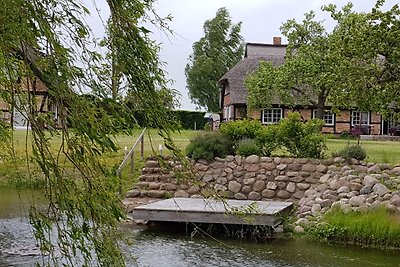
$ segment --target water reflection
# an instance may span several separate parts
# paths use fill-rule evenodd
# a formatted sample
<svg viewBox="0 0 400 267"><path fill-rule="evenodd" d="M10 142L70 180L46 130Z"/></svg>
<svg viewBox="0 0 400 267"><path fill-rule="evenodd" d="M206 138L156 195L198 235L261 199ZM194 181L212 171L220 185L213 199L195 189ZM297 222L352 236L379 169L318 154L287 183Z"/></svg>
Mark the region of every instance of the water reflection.
<svg viewBox="0 0 400 267"><path fill-rule="evenodd" d="M131 233L134 244L126 249L129 254L137 256L137 262L139 266L176 266L180 267L189 266L256 266L279 267L315 267L320 266L329 267L380 266L385 267L400 266L400 255L395 252L387 252L349 247L318 244L301 240L289 240L277 239L267 243L242 242L231 240L218 240L199 238L192 239L188 235L173 233L167 234L160 232L137 230L132 230Z"/></svg>
<svg viewBox="0 0 400 267"><path fill-rule="evenodd" d="M40 204L44 203L44 198L42 192L38 190L17 190L5 188L0 188L0 218L5 218L26 217L29 212L29 208L34 204Z"/></svg>
<svg viewBox="0 0 400 267"><path fill-rule="evenodd" d="M270 242L259 243L198 237L191 238L189 233L183 231L165 232L168 228L146 230L146 229L128 226L122 228L127 237L132 240L132 244L123 246L125 253L130 260L128 266L144 266L153 267L172 266L180 267L193 266L219 266L224 267L255 266L278 267L351 267L355 266L372 267L400 267L400 252L384 252L376 250L369 250L352 247L332 246L309 242L277 239ZM29 194L0 190L0 267L16 266L33 266L35 262L41 262L42 258L39 254L26 214L32 199L32 192L29 197L24 199L23 195L29 196ZM130 257L138 259L132 261ZM34 201L39 201L33 196Z"/></svg>

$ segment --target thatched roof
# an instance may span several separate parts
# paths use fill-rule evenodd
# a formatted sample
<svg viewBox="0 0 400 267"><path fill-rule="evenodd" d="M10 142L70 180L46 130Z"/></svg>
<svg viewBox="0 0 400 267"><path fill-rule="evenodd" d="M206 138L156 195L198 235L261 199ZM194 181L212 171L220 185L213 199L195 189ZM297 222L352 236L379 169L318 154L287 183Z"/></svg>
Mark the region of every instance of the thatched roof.
<svg viewBox="0 0 400 267"><path fill-rule="evenodd" d="M247 75L255 71L258 67L261 60L267 61L271 62L274 66L282 65L285 59L283 55L276 55L272 56L247 57L242 60L226 73L219 81L220 84L229 86L230 99L232 104L246 104L247 102L248 91L245 85L245 80Z"/></svg>

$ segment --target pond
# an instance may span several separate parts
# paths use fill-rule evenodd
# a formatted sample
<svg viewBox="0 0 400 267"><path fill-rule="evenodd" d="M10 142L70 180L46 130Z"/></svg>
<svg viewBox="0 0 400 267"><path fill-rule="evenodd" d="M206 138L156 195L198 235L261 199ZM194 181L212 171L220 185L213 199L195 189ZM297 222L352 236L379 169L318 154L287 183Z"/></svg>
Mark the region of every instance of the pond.
<svg viewBox="0 0 400 267"><path fill-rule="evenodd" d="M249 242L196 236L192 238L190 233L175 231L165 231L171 229L149 228L140 228L128 225L122 228L125 234L133 241L131 245L125 245L123 249L127 257L136 257L136 261L129 266L174 266L178 267L191 266L256 266L279 267L294 267L341 266L345 267L356 266L370 267L400 266L400 253L366 249L348 246L334 246L298 240L275 239L269 242ZM42 200L38 192L18 192L14 190L0 189L0 267L7 266L33 266L35 262L41 261L38 248L32 237L32 229L29 224L26 214L32 201L39 204Z"/></svg>

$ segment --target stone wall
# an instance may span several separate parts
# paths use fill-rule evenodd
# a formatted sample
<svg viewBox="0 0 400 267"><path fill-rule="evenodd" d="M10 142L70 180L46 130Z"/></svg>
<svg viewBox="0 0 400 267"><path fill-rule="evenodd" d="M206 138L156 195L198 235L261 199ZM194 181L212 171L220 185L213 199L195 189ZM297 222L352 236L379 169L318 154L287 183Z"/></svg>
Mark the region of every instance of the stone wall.
<svg viewBox="0 0 400 267"><path fill-rule="evenodd" d="M216 158L214 162L192 161L193 178L187 178L189 174L178 172L181 168L180 163L166 159L166 166L162 168L156 160L150 158L146 162L139 180L134 189L128 192L127 197L150 197L155 198L178 197L200 197L218 192L222 196L233 199L266 200L277 199L298 202L310 188L315 188L321 184L321 178L331 173L339 171L346 165L344 159L340 158L322 160L314 159L303 159L259 157L254 155L246 158L239 156L228 156L224 159ZM382 169L389 169L388 165L368 164L354 160L348 168L365 172L385 171Z"/></svg>
<svg viewBox="0 0 400 267"><path fill-rule="evenodd" d="M153 159L148 159L136 187L127 193L127 199L141 197L159 198L174 197L201 197L217 193L228 198L256 200L276 200L293 201L299 205L295 212L298 218L293 226L295 232L304 232L304 228L310 227L319 222L320 216L333 207L338 205L343 211L358 210L366 210L383 205L396 212L400 213L400 165L392 166L385 164L366 163L355 160L348 164L341 158L323 160L309 159L275 158L252 156L246 158L238 156L229 156L224 159L216 158L214 162L209 163L202 161L192 162L192 174L196 174L193 178L189 178L188 173L182 173L180 163L166 159L166 166L161 168L159 163Z"/></svg>
<svg viewBox="0 0 400 267"><path fill-rule="evenodd" d="M342 166L339 170L331 171L321 177L319 183L309 188L298 202L298 209L295 211L298 218L294 225L294 232L304 232L304 229L319 223L322 215L333 207L340 207L344 212L355 211L366 211L379 206L385 206L392 211L400 214L400 166L392 167L386 164L371 164L353 166Z"/></svg>

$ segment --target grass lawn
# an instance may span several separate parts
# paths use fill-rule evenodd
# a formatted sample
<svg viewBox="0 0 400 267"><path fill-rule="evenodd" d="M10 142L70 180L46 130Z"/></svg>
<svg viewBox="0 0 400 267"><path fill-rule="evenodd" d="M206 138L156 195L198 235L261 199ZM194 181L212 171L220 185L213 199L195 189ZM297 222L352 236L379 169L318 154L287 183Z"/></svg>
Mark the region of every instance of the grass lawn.
<svg viewBox="0 0 400 267"><path fill-rule="evenodd" d="M35 187L34 182L36 172L39 176L40 171L31 164L29 172L33 177L33 179L23 178L20 177L28 177L27 161L27 156L32 155L30 132L21 130L13 132L13 145L16 157L12 162L10 155L10 151L6 149L0 149L0 185L17 185L29 187ZM125 155L125 146L128 152L138 138L142 131L141 129L135 129L132 136L122 135L116 137L114 141L118 144L119 150L115 152L107 154L100 159L107 167L116 168L120 165ZM157 154L159 145L163 145L163 139L157 133L157 129L149 129L144 136L144 158L153 154L153 149ZM179 149L184 149L192 137L199 133L192 130L181 130L183 131L173 133L172 138ZM136 173L131 175L129 163L123 170L122 174L124 182L129 187L133 182L132 177L137 177L138 172L142 166L140 159L140 143L135 150L135 158L138 163L135 166ZM57 153L61 142L60 137L54 137L50 139L50 144L55 154ZM164 148L162 153L165 155L171 154L168 150Z"/></svg>
<svg viewBox="0 0 400 267"><path fill-rule="evenodd" d="M19 176L18 172L26 172L26 156L31 154L30 136L24 131L14 131L14 146L17 158L16 162L12 163L7 160L9 157L5 149L0 149L0 179L6 177L12 176L17 177ZM361 145L367 150L367 161L372 162L388 163L393 165L400 164L400 142L388 141L376 141L362 140ZM116 142L119 146L119 151L108 154L101 159L107 166L117 168L124 158L125 152L125 147L129 150L135 142L142 131L138 129L133 132L133 136L120 135L116 137ZM163 144L163 140L157 133L157 129L149 129L145 135L144 156L146 157L158 152L158 147ZM177 146L184 150L191 138L197 135L200 131L186 130L173 133L172 138ZM338 151L350 144L356 144L357 140L327 139L328 150L325 155L330 156L333 151ZM136 175L129 174L129 166L126 166L123 172L124 180L131 182L132 177L137 177L137 171L143 166L139 163L135 165ZM50 142L56 154L57 149L61 143L59 137L53 137ZM135 151L135 159L140 160L140 144ZM164 148L163 155L172 154Z"/></svg>
<svg viewBox="0 0 400 267"><path fill-rule="evenodd" d="M367 154L366 161L370 162L383 163L388 163L393 165L400 164L400 142L394 141L379 141L361 140L360 145L366 150ZM327 141L328 150L327 155L331 155L332 151L338 151L345 147L348 144L357 144L356 140L329 139Z"/></svg>

